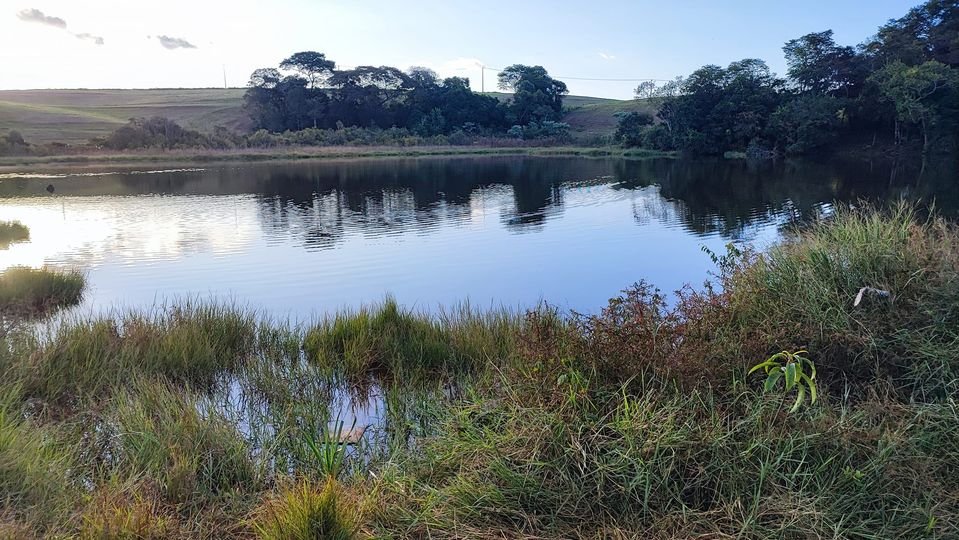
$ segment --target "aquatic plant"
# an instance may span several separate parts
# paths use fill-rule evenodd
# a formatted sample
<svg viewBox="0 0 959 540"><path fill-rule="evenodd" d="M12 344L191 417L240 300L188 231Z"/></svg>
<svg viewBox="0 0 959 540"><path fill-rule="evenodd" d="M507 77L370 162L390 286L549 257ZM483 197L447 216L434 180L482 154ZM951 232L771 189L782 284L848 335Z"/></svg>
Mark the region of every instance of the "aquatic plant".
<svg viewBox="0 0 959 540"><path fill-rule="evenodd" d="M0 249L5 249L11 244L26 241L30 239L29 229L24 225L18 221L0 221Z"/></svg>
<svg viewBox="0 0 959 540"><path fill-rule="evenodd" d="M0 273L0 313L18 316L33 316L43 314L53 309L75 305L80 302L86 282L85 276L77 270L63 272L47 269L36 269L24 267L11 267Z"/></svg>

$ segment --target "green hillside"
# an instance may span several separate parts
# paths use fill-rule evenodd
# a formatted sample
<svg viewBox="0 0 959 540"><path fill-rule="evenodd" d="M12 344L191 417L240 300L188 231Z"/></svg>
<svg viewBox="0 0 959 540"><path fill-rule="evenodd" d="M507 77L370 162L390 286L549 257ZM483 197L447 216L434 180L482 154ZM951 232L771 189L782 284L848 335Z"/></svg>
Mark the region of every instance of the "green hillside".
<svg viewBox="0 0 959 540"><path fill-rule="evenodd" d="M57 142L72 144L83 143L94 137L106 135L133 117L163 116L172 119L187 128L208 132L217 124L238 131L249 130L249 121L241 109L243 88L227 89L80 90L16 90L0 91L0 132L12 129L20 131L28 141L39 144ZM616 124L615 113L637 110L653 111L654 107L644 101L630 100L625 101L581 96L566 96L564 103L567 110L564 120L570 124L577 139L612 134ZM509 94L489 93L501 99L509 99Z"/></svg>
<svg viewBox="0 0 959 540"><path fill-rule="evenodd" d="M0 91L0 131L15 129L21 132L28 141L35 143L62 142L72 144L86 142L92 137L106 135L133 117L165 116L188 128L209 131L213 126L220 125L236 130L248 129L248 121L241 108L244 89L159 89L155 90L34 90Z"/></svg>

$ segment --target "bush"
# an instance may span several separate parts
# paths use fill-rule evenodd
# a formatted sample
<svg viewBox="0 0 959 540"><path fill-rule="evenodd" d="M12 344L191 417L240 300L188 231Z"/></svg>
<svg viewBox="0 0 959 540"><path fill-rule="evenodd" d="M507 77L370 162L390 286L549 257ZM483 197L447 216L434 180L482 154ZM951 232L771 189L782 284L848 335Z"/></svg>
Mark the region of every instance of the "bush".
<svg viewBox="0 0 959 540"><path fill-rule="evenodd" d="M651 114L633 111L628 113L618 115L619 117L616 130L614 134L614 139L626 147L634 147L643 145L643 134L647 128L653 124L654 120Z"/></svg>
<svg viewBox="0 0 959 540"><path fill-rule="evenodd" d="M215 145L205 136L196 131L186 130L170 119L159 117L153 117L148 119L140 118L131 119L128 124L114 131L104 142L105 147L116 150L122 150L156 148L161 149L196 148L210 148Z"/></svg>
<svg viewBox="0 0 959 540"><path fill-rule="evenodd" d="M805 348L813 352L816 363L834 385L852 384L858 388L888 379L910 399L928 400L954 394L959 388L959 353L953 345L959 340L959 312L954 308L959 300L959 234L953 225L938 217L921 218L914 207L903 204L885 212L839 209L832 219L814 224L791 240L775 247L731 278L726 287L733 291L730 301L736 330L745 342L765 343L768 352L784 348ZM855 299L861 290L865 295L857 307ZM888 296L877 295L873 290L887 291Z"/></svg>

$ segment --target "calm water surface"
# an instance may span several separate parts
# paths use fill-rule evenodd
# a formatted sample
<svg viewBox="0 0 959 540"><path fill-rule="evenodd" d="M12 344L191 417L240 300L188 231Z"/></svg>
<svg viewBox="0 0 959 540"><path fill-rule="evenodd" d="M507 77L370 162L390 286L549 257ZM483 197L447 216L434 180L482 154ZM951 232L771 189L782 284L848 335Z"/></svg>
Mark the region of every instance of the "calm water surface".
<svg viewBox="0 0 959 540"><path fill-rule="evenodd" d="M18 219L31 228L31 241L0 252L0 269L14 265L76 267L88 272L90 287L82 311L148 306L183 297L228 299L278 316L298 319L377 301L392 293L401 303L429 310L468 299L475 305L530 306L542 300L582 311L593 311L627 285L643 278L668 291L707 279L711 264L701 247L719 250L729 241L768 245L792 221L830 212L833 202L935 197L940 207L951 213L959 196L951 171L906 169L863 163L827 164L796 162L757 165L733 161L640 160L526 157L480 157L215 165L186 170L92 173L84 170L44 175L0 175L0 219Z"/></svg>

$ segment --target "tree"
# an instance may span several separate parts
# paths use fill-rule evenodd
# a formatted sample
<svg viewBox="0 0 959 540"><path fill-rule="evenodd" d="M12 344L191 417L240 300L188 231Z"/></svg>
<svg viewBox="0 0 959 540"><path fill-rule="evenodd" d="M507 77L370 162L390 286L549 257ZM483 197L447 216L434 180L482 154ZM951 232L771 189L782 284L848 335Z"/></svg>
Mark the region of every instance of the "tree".
<svg viewBox="0 0 959 540"><path fill-rule="evenodd" d="M788 68L788 77L800 92L809 92L821 95L842 92L847 96L863 79L858 68L858 58L853 47L840 47L834 42L832 29L817 33L811 33L787 42L783 48Z"/></svg>
<svg viewBox="0 0 959 540"><path fill-rule="evenodd" d="M634 91L635 99L647 99L656 97L658 88L655 81L650 80L648 81L644 81L639 84Z"/></svg>
<svg viewBox="0 0 959 540"><path fill-rule="evenodd" d="M825 146L836 138L844 117L843 103L841 99L826 95L808 94L781 105L771 116L769 122L770 137L789 154L804 154Z"/></svg>
<svg viewBox="0 0 959 540"><path fill-rule="evenodd" d="M424 67L414 66L408 69L408 75L414 85L420 88L429 88L437 86L439 82L439 78L437 74L434 70Z"/></svg>
<svg viewBox="0 0 959 540"><path fill-rule="evenodd" d="M525 124L547 120L554 121L560 119L562 112L562 97L568 93L566 84L549 76L547 71L541 66L530 66L515 64L508 67L498 74L498 84L500 89L513 91L513 97L511 109L517 124Z"/></svg>
<svg viewBox="0 0 959 540"><path fill-rule="evenodd" d="M909 65L918 65L929 60L934 60L954 67L959 66L959 0L930 0L922 5L911 9L904 17L891 21L879 29L877 36L863 47L868 53L878 58L881 64L899 61Z"/></svg>
<svg viewBox="0 0 959 540"><path fill-rule="evenodd" d="M655 123L653 117L647 113L633 111L620 116L614 136L614 140L620 142L623 146L632 147L641 146L643 142L643 138L645 129Z"/></svg>
<svg viewBox="0 0 959 540"><path fill-rule="evenodd" d="M275 88L283 78L282 74L275 68L261 68L255 70L251 75L248 84L249 87L268 89Z"/></svg>
<svg viewBox="0 0 959 540"><path fill-rule="evenodd" d="M940 127L949 128L939 124L955 124L948 117L955 106L959 84L959 79L955 70L940 62L931 60L914 67L899 61L891 63L871 76L870 81L876 84L883 99L894 104L897 115L897 142L900 138L899 122L910 122L919 126L923 137L923 152L928 153L932 140L931 135Z"/></svg>
<svg viewBox="0 0 959 540"><path fill-rule="evenodd" d="M720 153L726 150L741 150L764 135L769 116L782 101L782 81L775 77L763 61L756 59L746 59L731 63L726 69L715 65L707 65L690 74L682 86L682 95L665 100L660 108L659 115L678 146L695 153Z"/></svg>
<svg viewBox="0 0 959 540"><path fill-rule="evenodd" d="M305 51L296 53L287 58L280 63L280 68L286 70L291 70L296 72L308 82L310 88L316 88L317 84L333 74L335 67L335 62L327 59L323 53L312 51Z"/></svg>

